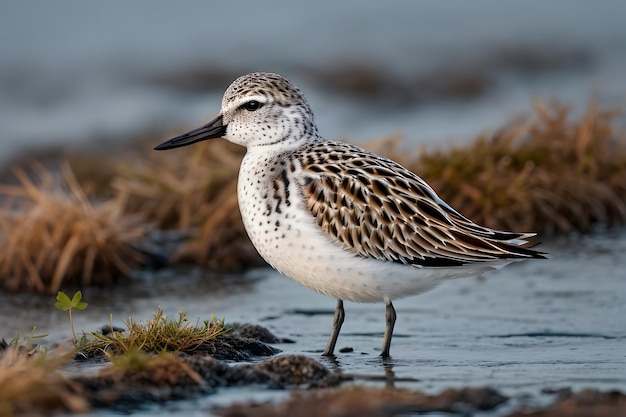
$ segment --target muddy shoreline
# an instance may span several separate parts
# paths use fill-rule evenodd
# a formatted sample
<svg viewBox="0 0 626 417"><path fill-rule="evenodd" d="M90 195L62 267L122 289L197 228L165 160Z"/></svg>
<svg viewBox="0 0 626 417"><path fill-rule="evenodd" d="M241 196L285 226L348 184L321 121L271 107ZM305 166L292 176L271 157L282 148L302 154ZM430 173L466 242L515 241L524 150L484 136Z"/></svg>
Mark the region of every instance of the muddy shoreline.
<svg viewBox="0 0 626 417"><path fill-rule="evenodd" d="M164 271L153 276L137 277L134 283L105 289L88 288L83 296L91 305L75 317L77 329L98 329L113 311L113 325L123 326L122 320L129 316L139 320L149 317L158 304L171 315L183 307L191 318L206 318L209 313L228 318L229 322L249 322L266 327L280 339L273 346L283 351L276 358L303 355L348 379L338 390L361 386L376 389L392 388L436 396L448 389L464 390L491 387L510 401L492 411L474 411L473 415L503 416L521 410L543 410L556 401L572 408L580 399L570 395L588 389L599 391L580 395L598 399L605 406L618 407L622 398L611 391L624 391L626 370L623 353L626 337L623 326L615 318L624 316L626 285L623 278L626 244L623 229L584 237L565 238L544 244L542 248L551 253L550 260L520 263L477 279L450 281L426 294L397 302L398 321L391 359L384 362L377 356L384 326L382 305L347 303L345 328L339 340L337 357L330 361L319 356L327 338L334 305L334 301L315 294L267 268L256 269L243 274L214 274L191 268ZM221 389L210 395L202 394L178 401L161 403L137 401L125 414L186 415L193 408L197 416L229 413L231 404L281 402L290 398L287 392L254 386ZM24 307L25 297L0 294L0 327L4 329L19 327L26 333L35 322L39 331L51 334L43 344L67 343L68 330L65 316L53 310L51 300L43 296L30 296L29 309L32 314L14 317L12 312ZM93 374L93 364L72 364L72 374L81 373L81 366ZM117 414L120 410L104 408L98 411L99 415ZM293 411L288 402L277 407ZM254 365L264 360L260 358L247 363Z"/></svg>

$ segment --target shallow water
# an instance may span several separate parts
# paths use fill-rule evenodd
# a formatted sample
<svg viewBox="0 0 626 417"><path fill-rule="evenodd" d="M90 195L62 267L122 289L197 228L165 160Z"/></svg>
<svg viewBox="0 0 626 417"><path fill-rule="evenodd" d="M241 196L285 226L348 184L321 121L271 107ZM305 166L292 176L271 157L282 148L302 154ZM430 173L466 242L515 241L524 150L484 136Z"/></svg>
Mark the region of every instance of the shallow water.
<svg viewBox="0 0 626 417"><path fill-rule="evenodd" d="M451 387L490 385L515 398L507 408L520 404L542 404L552 398L539 393L544 388L573 388L626 389L626 278L626 234L621 230L612 233L553 242L540 247L550 253L550 259L517 263L479 278L460 279L446 282L428 293L394 302L398 315L392 346L392 359L382 361L378 356L384 327L384 305L346 303L346 320L336 348L351 347L354 352L337 354L336 359L321 359L326 365L354 376L357 384L400 387L435 392ZM137 320L148 319L159 305L171 316L183 308L192 320L208 318L211 313L228 320L262 324L279 336L293 339L296 343L275 345L287 353L302 353L317 357L325 346L335 301L314 293L269 269L261 268L240 276L207 274L194 269L169 271L137 278L133 283L108 289L85 289L83 298L90 304L86 311L76 313L76 329L92 330L108 323L108 313L114 313L113 322L119 325L130 314ZM65 314L54 309L54 297L0 294L0 336L11 337L19 326L22 334L35 324L41 332L50 333L45 343L60 342L70 334ZM136 415L161 414L187 415L191 411L203 416L211 407L236 401L278 399L287 394L255 387L220 390L217 394L188 402L173 403L135 411Z"/></svg>
<svg viewBox="0 0 626 417"><path fill-rule="evenodd" d="M177 131L202 122L218 112L222 93L229 81L244 73L258 70L281 72L301 85L315 110L321 133L330 138L344 137L360 142L399 131L414 143L431 143L447 139L462 140L484 129L496 129L513 115L530 112L532 98L559 98L580 110L593 93L605 104L623 103L626 83L626 5L623 1L573 2L568 0L504 3L497 0L396 2L389 4L377 1L312 2L295 5L285 0L221 2L191 0L181 3L156 0L97 2L36 0L6 3L0 15L0 162L21 151L62 144L77 146L96 139L111 143L145 131ZM324 74L352 65L374 71L384 82L404 81L427 74L433 75L432 85L446 79L447 71L477 67L494 84L482 94L457 100L433 99L385 107L384 97L356 98L331 88L321 89L329 80ZM224 79L188 92L153 82L155 76L184 77L187 71L196 69L215 72ZM548 57L572 54L581 58L568 63L542 64L533 53ZM499 53L512 54L513 66L498 65Z"/></svg>

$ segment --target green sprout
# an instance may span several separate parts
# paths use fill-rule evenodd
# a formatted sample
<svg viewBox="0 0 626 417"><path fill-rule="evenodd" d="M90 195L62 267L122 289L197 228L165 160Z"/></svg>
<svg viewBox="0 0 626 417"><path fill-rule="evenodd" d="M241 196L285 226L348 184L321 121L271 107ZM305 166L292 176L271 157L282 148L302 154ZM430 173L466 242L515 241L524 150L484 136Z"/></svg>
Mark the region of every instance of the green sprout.
<svg viewBox="0 0 626 417"><path fill-rule="evenodd" d="M82 297L81 291L77 291L73 296L71 300L68 295L62 291L59 291L56 298L57 302L55 303L55 307L60 310L69 312L69 319L72 335L74 345L76 345L77 341L74 329L72 317L72 309L83 310L89 305L85 302L81 301Z"/></svg>
<svg viewBox="0 0 626 417"><path fill-rule="evenodd" d="M37 327L33 327L31 331L29 336L25 337L21 337L19 331L17 332L13 339L8 342L8 347L13 347L17 349L24 348L32 352L36 352L40 346L32 343L34 339L40 339L49 335L45 334L35 334L36 328ZM1 340L4 341L4 339Z"/></svg>

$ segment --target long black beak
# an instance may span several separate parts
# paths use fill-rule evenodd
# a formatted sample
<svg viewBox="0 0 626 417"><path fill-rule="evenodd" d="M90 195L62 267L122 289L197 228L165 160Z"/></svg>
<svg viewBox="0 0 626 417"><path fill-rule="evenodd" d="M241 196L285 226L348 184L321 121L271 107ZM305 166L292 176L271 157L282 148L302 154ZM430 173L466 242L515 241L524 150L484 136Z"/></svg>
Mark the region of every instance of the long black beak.
<svg viewBox="0 0 626 417"><path fill-rule="evenodd" d="M222 117L221 115L205 125L178 136L164 142L155 147L154 150L166 150L189 145L200 141L222 137L226 132L226 127L223 123Z"/></svg>

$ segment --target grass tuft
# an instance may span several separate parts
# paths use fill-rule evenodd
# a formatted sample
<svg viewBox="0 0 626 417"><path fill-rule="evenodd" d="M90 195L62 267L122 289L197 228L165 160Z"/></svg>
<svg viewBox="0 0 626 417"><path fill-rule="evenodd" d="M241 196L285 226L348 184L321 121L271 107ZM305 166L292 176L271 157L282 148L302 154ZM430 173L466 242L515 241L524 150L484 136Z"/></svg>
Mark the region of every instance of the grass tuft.
<svg viewBox="0 0 626 417"><path fill-rule="evenodd" d="M246 235L239 213L236 195L236 177L244 149L224 141L217 140L168 152L152 152L143 140L139 153L144 160L126 156L126 162L113 164L105 158L98 169L97 162L84 164L78 171L87 176L76 181L66 167L66 187L64 193L54 186L53 175L36 168L40 178L38 186L21 170L14 171L22 186L0 186L0 200L4 203L0 215L0 287L10 291L24 290L54 293L64 284L109 284L117 277L129 275L139 264L140 255L131 245L144 234L135 216L140 215L159 229L175 229L176 238L187 238L172 257L173 263L194 263L210 269L239 270L263 263ZM398 136L379 140L366 146L397 161L424 178L442 198L475 222L499 229L539 232L543 235L574 232L589 233L599 224L611 226L626 223L626 134L616 130L621 111L599 108L593 101L582 116L574 117L566 105L537 103L532 117L512 121L494 134L482 134L469 144L438 150L407 152ZM78 182L92 192L110 199L97 205L89 200ZM146 239L147 246L170 243L154 234L156 242Z"/></svg>
<svg viewBox="0 0 626 417"><path fill-rule="evenodd" d="M188 383L199 385L204 385L205 383L201 376L175 354L171 352L164 352L157 354L150 354L141 350L135 349L123 353L119 355L110 357L111 363L100 371L99 377L113 377L113 379L134 381L137 386L137 382L148 382L152 385L161 386L175 386L181 384L181 380L187 380Z"/></svg>
<svg viewBox="0 0 626 417"><path fill-rule="evenodd" d="M243 154L243 149L222 141L214 141L201 146L189 147L167 153L152 152L146 160L140 162L136 161L119 169L119 174L112 184L114 189L128 196L126 203L126 210L133 213L139 212L158 227L163 229L172 228L186 229L196 227L210 217L215 208L214 202L220 200L225 195L232 195L235 191L238 168Z"/></svg>
<svg viewBox="0 0 626 417"><path fill-rule="evenodd" d="M244 149L224 141L212 141L205 144L180 149L173 152L155 152L148 154L148 158L139 164L135 162L120 170L120 174L113 182L113 188L128 195L127 208L129 212L138 212L162 229L174 228L191 231L191 236L172 257L173 263L194 263L210 269L234 271L263 264L262 260L250 243L239 214L236 192L237 175Z"/></svg>
<svg viewBox="0 0 626 417"><path fill-rule="evenodd" d="M521 231L536 231L546 234L575 231L589 233L595 224L618 225L626 222L626 135L615 131L615 118L621 113L615 110L603 110L593 103L588 106L584 115L572 122L569 109L566 105L537 103L534 118L513 121L493 135L482 135L469 145L425 152L413 160L393 146L386 154L415 172L431 185L443 199L475 222L496 228Z"/></svg>
<svg viewBox="0 0 626 417"><path fill-rule="evenodd" d="M206 218L198 231L186 241L174 255L173 262L178 263L190 263L200 265L206 268L233 271L241 270L253 266L262 265L263 261L250 242L242 222L236 193L225 193L212 203L213 208Z"/></svg>
<svg viewBox="0 0 626 417"><path fill-rule="evenodd" d="M201 324L191 325L186 312L178 311L178 319L169 319L163 312L160 307L151 319L139 324L131 317L125 321L126 331L121 332L112 330L108 335L93 333L94 339L85 343L80 347L80 351L87 356L93 356L103 352L111 356L121 355L129 352L140 351L151 353L177 352L190 353L203 346L206 342L230 333L232 329L224 327L224 320L218 320L213 316L211 321L206 320Z"/></svg>
<svg viewBox="0 0 626 417"><path fill-rule="evenodd" d="M4 416L31 415L48 415L53 412L88 412L89 406L83 395L81 387L63 376L59 370L66 361L71 358L72 354L51 354L43 352L28 353L25 349L20 349L16 347L10 347L0 353L0 413Z"/></svg>
<svg viewBox="0 0 626 417"><path fill-rule="evenodd" d="M145 232L137 216L126 215L123 211L126 196L119 194L116 198L96 204L91 203L67 166L63 170L65 188L56 185L54 175L40 166L34 166L35 171L39 177L39 184L35 184L22 168L17 168L13 170L21 186L1 185L0 190L4 203L0 213L0 286L7 291L28 291L53 294L66 285L98 285L109 284L121 277L129 276L142 260L142 254L132 246Z"/></svg>

